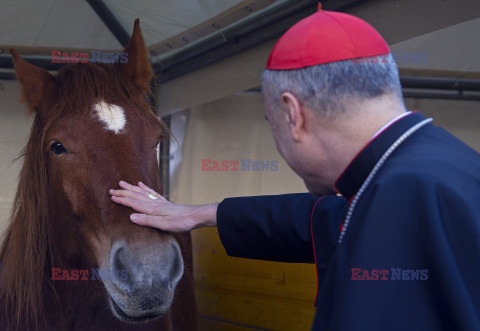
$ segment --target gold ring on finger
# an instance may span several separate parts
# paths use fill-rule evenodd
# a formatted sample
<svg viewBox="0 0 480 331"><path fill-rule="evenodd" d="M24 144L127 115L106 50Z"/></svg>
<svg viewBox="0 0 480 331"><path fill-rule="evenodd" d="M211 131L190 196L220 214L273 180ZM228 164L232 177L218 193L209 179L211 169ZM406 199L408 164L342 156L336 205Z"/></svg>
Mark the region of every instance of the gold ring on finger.
<svg viewBox="0 0 480 331"><path fill-rule="evenodd" d="M160 197L159 195L153 192L149 192L147 196L151 199L159 199Z"/></svg>

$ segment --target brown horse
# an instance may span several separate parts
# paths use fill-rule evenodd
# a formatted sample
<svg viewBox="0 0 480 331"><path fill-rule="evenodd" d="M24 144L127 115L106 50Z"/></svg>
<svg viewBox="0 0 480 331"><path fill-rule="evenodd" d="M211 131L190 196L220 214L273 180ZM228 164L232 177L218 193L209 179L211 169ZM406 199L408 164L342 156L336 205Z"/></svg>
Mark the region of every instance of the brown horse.
<svg viewBox="0 0 480 331"><path fill-rule="evenodd" d="M191 241L189 234L174 235L136 225L129 220L132 209L112 203L108 189L117 186L120 178L131 182L142 181L160 192L161 186L155 148L167 129L154 114L146 99L152 76L152 70L137 19L132 38L124 51L128 57L127 63L105 64L80 63L64 66L56 76L28 63L12 50L17 77L23 88L23 98L35 116L31 134L27 143L10 225L6 232L1 250L0 330L192 330L196 328L196 311L193 287Z"/></svg>

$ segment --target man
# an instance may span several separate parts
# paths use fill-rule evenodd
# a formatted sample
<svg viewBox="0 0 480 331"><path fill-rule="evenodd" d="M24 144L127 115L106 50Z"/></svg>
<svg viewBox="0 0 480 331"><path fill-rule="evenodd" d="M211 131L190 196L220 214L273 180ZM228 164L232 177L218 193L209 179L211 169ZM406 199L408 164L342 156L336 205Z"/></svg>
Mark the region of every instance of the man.
<svg viewBox="0 0 480 331"><path fill-rule="evenodd" d="M320 11L297 23L279 41L271 53L263 79L266 112L278 150L289 165L305 182L310 194L233 198L226 199L219 204L188 206L168 202L142 183L136 186L121 182L122 190L111 190L112 200L138 210L130 218L135 223L174 232L188 231L203 226L218 226L220 238L230 256L289 262L315 262L318 276L317 310L312 328L316 330L480 330L480 155L418 113L407 112L403 103L397 68L382 37L367 23L350 15Z"/></svg>

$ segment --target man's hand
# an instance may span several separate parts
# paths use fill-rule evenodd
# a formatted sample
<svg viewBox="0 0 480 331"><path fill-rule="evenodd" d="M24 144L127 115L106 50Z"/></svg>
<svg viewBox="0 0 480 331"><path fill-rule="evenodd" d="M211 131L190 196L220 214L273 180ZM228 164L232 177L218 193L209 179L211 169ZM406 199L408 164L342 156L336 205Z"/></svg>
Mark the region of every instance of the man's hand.
<svg viewBox="0 0 480 331"><path fill-rule="evenodd" d="M134 223L145 226L150 226L168 232L187 232L200 227L217 225L216 218L218 203L196 206L176 204L168 201L162 196L141 182L136 186L120 180L119 184L122 190L117 190L111 189L110 192L112 201L134 209L140 213L135 213L131 214L130 218ZM151 198L148 194L159 197L157 199Z"/></svg>

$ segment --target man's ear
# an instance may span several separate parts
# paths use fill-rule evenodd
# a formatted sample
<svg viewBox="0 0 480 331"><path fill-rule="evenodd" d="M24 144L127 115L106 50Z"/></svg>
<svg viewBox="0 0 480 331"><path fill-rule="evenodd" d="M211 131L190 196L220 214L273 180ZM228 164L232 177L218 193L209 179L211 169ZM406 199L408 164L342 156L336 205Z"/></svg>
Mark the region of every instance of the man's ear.
<svg viewBox="0 0 480 331"><path fill-rule="evenodd" d="M148 53L139 24L139 18L135 20L133 33L129 43L126 47L123 52L126 53L127 58L127 62L117 64L122 72L139 88L144 92L150 87L150 82L153 76L153 71L149 60Z"/></svg>
<svg viewBox="0 0 480 331"><path fill-rule="evenodd" d="M285 111L284 117L291 130L292 136L295 141L298 141L300 138L302 130L304 130L305 118L304 113L303 104L296 96L289 92L284 92L281 96L281 103L282 107Z"/></svg>
<svg viewBox="0 0 480 331"><path fill-rule="evenodd" d="M45 97L54 91L56 84L56 79L46 70L33 65L22 59L16 51L11 47L10 52L12 55L15 68L16 76L22 86L22 98L27 104L31 112L37 112Z"/></svg>

